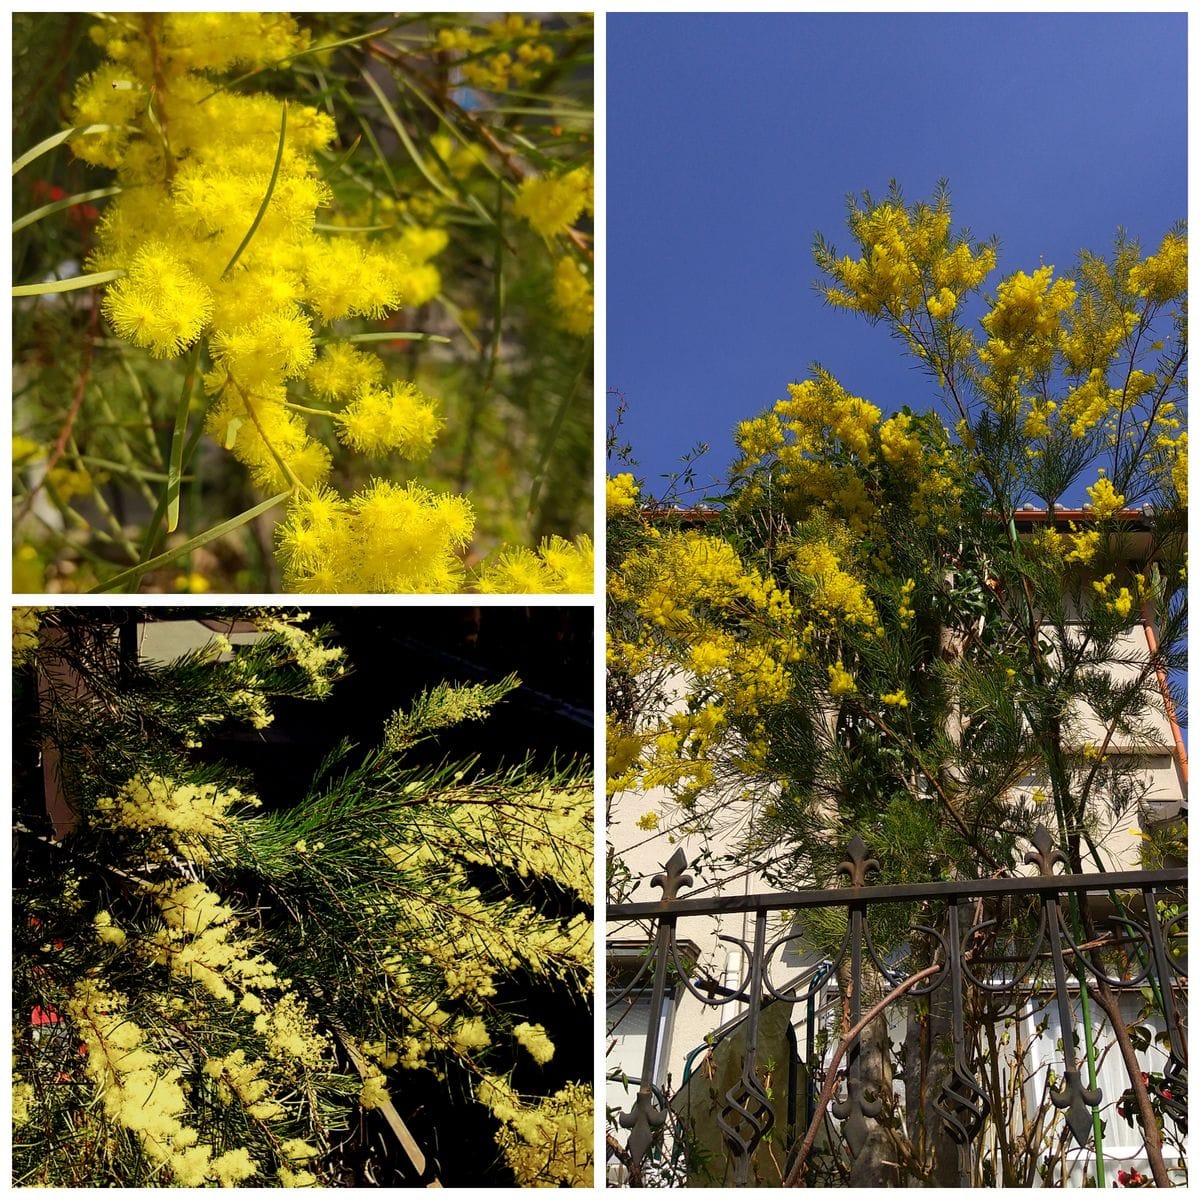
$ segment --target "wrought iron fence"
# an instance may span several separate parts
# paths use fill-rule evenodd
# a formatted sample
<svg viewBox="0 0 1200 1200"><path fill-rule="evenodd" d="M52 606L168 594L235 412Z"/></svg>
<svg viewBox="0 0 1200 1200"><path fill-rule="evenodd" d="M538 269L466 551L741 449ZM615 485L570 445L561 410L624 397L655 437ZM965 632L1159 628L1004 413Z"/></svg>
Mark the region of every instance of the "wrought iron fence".
<svg viewBox="0 0 1200 1200"><path fill-rule="evenodd" d="M1016 1012L1020 995L1040 997L1040 1010L1057 1018L1061 1060L1046 1080L1050 1114L1058 1113L1076 1147L1095 1153L1101 1090L1096 1086L1092 1038L1076 1031L1075 1000L1083 1006L1085 1023L1104 1014L1131 1081L1126 1108L1139 1116L1152 1169L1156 1134L1145 1126L1169 1121L1173 1135L1186 1136L1186 873L1185 869L1054 875L1067 861L1044 828L1037 828L1026 860L1037 872L1027 876L895 886L869 885L867 875L879 865L855 837L839 870L849 878L847 887L739 896L679 898L694 883L681 849L651 882L663 892L660 901L611 905L607 917L627 944L631 922L646 931L645 951L631 981L610 990L609 1009L649 995L643 1067L631 1105L615 1116L609 1147L627 1182L639 1184L669 1143L670 1099L653 1081L661 1050L664 1004L672 991L686 992L714 1010L740 1001L746 1008L737 1023L741 1059L734 1081L717 1096L715 1120L727 1162L709 1180L749 1186L755 1153L778 1121L759 1046L760 1025L772 1004L808 1003L810 1018L806 1057L798 1065L805 1082L804 1120L789 1107L788 1130L772 1132L779 1182L804 1185L813 1170L813 1148L819 1131L857 1157L873 1124L889 1119L879 1081L863 1066L863 1031L902 998L940 1005L946 1016L951 1047L931 1107L954 1148L958 1185L1000 1183L995 1167L984 1171L977 1145L992 1113L995 1079L979 1027L999 1011ZM719 935L746 956L738 987L698 986L680 931L691 919L739 913L754 920L751 939ZM843 913L846 927L840 946L805 981L782 988L772 981L773 959L809 936L794 925L817 909ZM1166 1065L1151 1080L1142 1074L1127 1025L1112 997L1139 988L1157 1010ZM841 1013L822 1050L814 1049L812 1000L834 981ZM873 919L899 905L919 906L922 918L889 947L876 936ZM1161 1151L1153 1179L1163 1185ZM869 975L879 1001L867 1002Z"/></svg>

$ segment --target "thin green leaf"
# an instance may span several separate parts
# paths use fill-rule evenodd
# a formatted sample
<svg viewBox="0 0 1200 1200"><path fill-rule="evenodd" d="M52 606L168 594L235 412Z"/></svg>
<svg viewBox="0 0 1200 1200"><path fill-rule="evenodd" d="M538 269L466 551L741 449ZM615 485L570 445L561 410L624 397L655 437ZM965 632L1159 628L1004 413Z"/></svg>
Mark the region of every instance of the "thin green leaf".
<svg viewBox="0 0 1200 1200"><path fill-rule="evenodd" d="M50 215L76 205L118 194L123 190L119 185L81 193L47 204L24 215L13 222L10 232L14 233Z"/></svg>
<svg viewBox="0 0 1200 1200"><path fill-rule="evenodd" d="M122 131L137 132L136 128L131 126L106 124L94 124L85 126L73 127L46 138L17 159L12 165L12 174L14 175L41 156L60 145L73 136L99 132Z"/></svg>
<svg viewBox="0 0 1200 1200"><path fill-rule="evenodd" d="M282 104L279 138L275 160L264 198L254 219L245 236L222 273L222 278L228 276L253 237L267 209L277 181L285 141L287 118L287 101Z"/></svg>
<svg viewBox="0 0 1200 1200"><path fill-rule="evenodd" d="M403 124L372 74L365 67L361 73L380 104L386 116L420 172L435 190L445 197L450 198L454 193L429 170Z"/></svg>
<svg viewBox="0 0 1200 1200"><path fill-rule="evenodd" d="M221 92L231 89L273 67L292 63L307 56L313 56L329 50L357 44L388 32L394 26L384 26L352 37L311 47L282 57L265 64L261 67L226 82L202 98L198 103L202 104Z"/></svg>
<svg viewBox="0 0 1200 1200"><path fill-rule="evenodd" d="M536 506L549 462L557 440L561 433L566 414L571 407L580 384L592 356L592 339L589 338L587 347L570 389L562 401L555 415L548 437L535 473L527 512L532 513Z"/></svg>
<svg viewBox="0 0 1200 1200"><path fill-rule="evenodd" d="M103 593L117 589L127 583L137 581L145 573L167 564L207 544L236 530L289 498L291 491L285 491L276 495L231 519L217 525L176 547L124 571L91 589L89 593Z"/></svg>
<svg viewBox="0 0 1200 1200"><path fill-rule="evenodd" d="M182 458L192 391L194 386L199 347L199 342L190 354L190 360L181 391L172 438L168 471L166 512L168 533L174 532L178 525L179 515L179 494L182 471Z"/></svg>
<svg viewBox="0 0 1200 1200"><path fill-rule="evenodd" d="M122 269L118 269L37 284L19 285L13 286L11 293L13 297L46 295L92 287L107 283L124 276L126 272Z"/></svg>
<svg viewBox="0 0 1200 1200"><path fill-rule="evenodd" d="M349 334L332 334L314 338L314 345L347 342L381 342L397 340L425 341L449 344L452 339L448 336L408 331L386 331L384 332L369 332Z"/></svg>

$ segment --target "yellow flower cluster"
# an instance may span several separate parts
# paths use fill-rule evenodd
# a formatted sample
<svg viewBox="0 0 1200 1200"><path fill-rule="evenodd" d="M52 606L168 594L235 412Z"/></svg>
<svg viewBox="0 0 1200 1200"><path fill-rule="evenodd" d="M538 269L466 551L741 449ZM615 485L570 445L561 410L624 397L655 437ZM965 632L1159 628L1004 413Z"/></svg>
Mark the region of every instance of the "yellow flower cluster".
<svg viewBox="0 0 1200 1200"><path fill-rule="evenodd" d="M224 789L212 784L180 784L166 777L152 776L144 779L138 776L122 787L116 796L98 799L92 819L96 827L166 833L165 843L151 847L148 853L159 859L175 854L196 863L210 863L214 845L222 843L230 828L230 810L236 805L258 806L259 800L232 788Z"/></svg>
<svg viewBox="0 0 1200 1200"><path fill-rule="evenodd" d="M513 1027L513 1034L522 1047L531 1055L538 1064L543 1065L551 1060L555 1052L555 1048L542 1025L523 1022Z"/></svg>
<svg viewBox="0 0 1200 1200"><path fill-rule="evenodd" d="M12 608L12 657L14 670L32 660L36 652L38 644L38 633L41 622L40 614L42 609L35 607L19 607Z"/></svg>
<svg viewBox="0 0 1200 1200"><path fill-rule="evenodd" d="M979 359L990 369L984 388L994 398L1003 398L1013 382L1029 381L1050 370L1063 336L1065 319L1075 303L1076 284L1068 279L1053 280L1054 267L1048 265L1037 268L1032 275L1019 271L998 285L996 301L980 323L989 337L986 346L979 350Z"/></svg>
<svg viewBox="0 0 1200 1200"><path fill-rule="evenodd" d="M590 215L593 211L593 179L590 167L582 166L556 176L528 176L522 181L514 206L514 212L528 222L533 229L543 237L549 239L568 230L585 212Z"/></svg>
<svg viewBox="0 0 1200 1200"><path fill-rule="evenodd" d="M838 546L831 540L814 539L796 544L790 553L791 561L817 615L834 626L839 624L858 625L876 629L879 625L878 612L868 594L866 585L843 567Z"/></svg>
<svg viewBox="0 0 1200 1200"><path fill-rule="evenodd" d="M1100 368L1093 368L1085 381L1070 391L1064 401L1062 411L1062 420L1070 422L1072 434L1077 438L1084 437L1122 401L1121 392L1109 388L1105 371Z"/></svg>
<svg viewBox="0 0 1200 1200"><path fill-rule="evenodd" d="M538 40L541 34L540 22L515 13L488 24L486 33L476 33L460 28L439 30L438 44L445 51L463 51L468 57L458 67L464 80L475 87L504 93L512 86L526 88L532 86L556 59L549 43Z"/></svg>
<svg viewBox="0 0 1200 1200"><path fill-rule="evenodd" d="M1073 522L1070 524L1071 534L1071 548L1065 555L1065 562L1077 562L1086 565L1092 562L1099 548L1100 540L1100 531L1093 529L1077 531Z"/></svg>
<svg viewBox="0 0 1200 1200"><path fill-rule="evenodd" d="M588 536L580 535L570 542L556 534L541 541L536 551L523 547L508 547L485 563L480 570L477 586L480 593L518 593L571 594L594 592L594 545Z"/></svg>
<svg viewBox="0 0 1200 1200"><path fill-rule="evenodd" d="M306 410L289 399L288 388L307 376L313 391L350 404L332 417L337 434L348 447L371 456L394 452L416 459L426 455L441 425L434 403L409 384L382 385L382 363L336 344L316 361L314 327L352 315L376 319L405 302L418 302L441 285L428 261L446 242L439 230L409 229L392 242L364 245L344 235L328 237L315 230L315 212L331 198L313 157L336 135L332 119L318 109L216 88L209 72L263 67L307 49L308 37L288 14L110 14L91 33L110 61L80 83L75 100L75 122L119 125L116 131L75 136L71 145L87 161L117 168L121 194L104 215L91 267L126 272L106 293L103 308L118 335L162 358L175 356L207 335L214 365L203 381L212 400L205 422L210 435L248 467L257 486L271 493L290 492L293 505L280 536L288 587L329 591L455 591L462 578L457 559L474 529L470 505L457 497L379 483L344 501L321 488L331 471L331 452L308 432ZM310 517L313 500L324 505L339 536L330 536ZM404 294L416 278L416 294Z"/></svg>
<svg viewBox="0 0 1200 1200"><path fill-rule="evenodd" d="M298 624L308 618L308 613L294 613L284 619L268 611L256 615L255 621L259 629L278 635L285 640L298 666L306 673L315 696L324 697L330 692L333 679L344 674L345 651L339 647L323 645Z"/></svg>
<svg viewBox="0 0 1200 1200"><path fill-rule="evenodd" d="M831 252L818 253L818 261L838 286L825 289L828 302L875 317L886 311L896 318L926 313L938 320L951 316L963 294L977 288L995 265L995 251L989 246L974 247L950 234L951 218L948 198L943 193L933 205L919 204L909 208L895 199L876 204L868 199L864 207L856 203L849 214L849 226L863 257L835 259Z"/></svg>
<svg viewBox="0 0 1200 1200"><path fill-rule="evenodd" d="M148 1046L145 1032L128 1015L126 997L87 977L78 981L65 1008L87 1046L86 1073L98 1088L107 1117L135 1134L149 1159L170 1171L175 1186L198 1187L210 1179L225 1187L233 1187L254 1175L259 1169L245 1148L236 1148L214 1158L213 1146L200 1142L197 1130L183 1123L188 1107L180 1069L165 1067L160 1056Z"/></svg>
<svg viewBox="0 0 1200 1200"><path fill-rule="evenodd" d="M1156 303L1165 303L1186 295L1188 282L1188 249L1186 236L1170 233L1163 238L1157 253L1148 257L1129 271L1128 281L1129 289L1139 296Z"/></svg>
<svg viewBox="0 0 1200 1200"><path fill-rule="evenodd" d="M916 614L911 605L912 598L915 587L915 579L909 578L902 583L898 611L901 629L908 628Z"/></svg>
<svg viewBox="0 0 1200 1200"><path fill-rule="evenodd" d="M350 403L334 417L340 439L348 446L369 456L380 457L393 452L404 458L418 460L427 457L443 424L434 401L424 395L410 382L393 383L388 390L374 389L368 385L360 389Z"/></svg>
<svg viewBox="0 0 1200 1200"><path fill-rule="evenodd" d="M881 453L886 462L897 472L914 479L921 471L924 448L922 442L912 429L912 419L907 413L900 413L879 426Z"/></svg>
<svg viewBox="0 0 1200 1200"><path fill-rule="evenodd" d="M474 528L474 515L470 503L463 497L435 493L416 483L400 485L378 480L346 501L327 488L316 488L296 498L276 533L288 589L303 592L386 592L421 593L457 591L465 573L457 553L469 544Z"/></svg>
<svg viewBox="0 0 1200 1200"><path fill-rule="evenodd" d="M685 803L712 782L712 758L733 719L744 721L752 739L764 712L786 692L788 665L804 658L804 649L795 635L796 612L789 597L770 579L745 566L727 541L691 531L653 537L608 575L612 602L632 605L645 630L635 641L613 640L610 659L632 677L686 663L696 671L698 691L718 688L725 699L722 705L698 702L686 711L674 713L652 733L608 724L609 786L614 790L666 787Z"/></svg>
<svg viewBox="0 0 1200 1200"><path fill-rule="evenodd" d="M639 490L636 480L631 473L621 473L606 478L606 515L610 518L632 510L636 507Z"/></svg>
<svg viewBox="0 0 1200 1200"><path fill-rule="evenodd" d="M556 261L554 270L553 303L559 314L559 324L568 332L581 337L591 336L594 326L594 298L591 282L584 268L575 258L563 257Z"/></svg>
<svg viewBox="0 0 1200 1200"><path fill-rule="evenodd" d="M477 1097L502 1124L496 1138L520 1187L591 1187L593 1179L593 1123L594 1096L590 1087L583 1084L570 1084L552 1096L527 1106L504 1078L489 1076L477 1088Z"/></svg>
<svg viewBox="0 0 1200 1200"><path fill-rule="evenodd" d="M1125 495L1116 493L1111 481L1104 477L1102 470L1101 476L1094 485L1087 487L1087 493L1091 499L1095 515L1102 520L1110 517L1120 511L1125 501Z"/></svg>
<svg viewBox="0 0 1200 1200"><path fill-rule="evenodd" d="M853 675L846 670L841 660L826 667L829 677L829 688L831 696L838 697L856 694L857 688Z"/></svg>
<svg viewBox="0 0 1200 1200"><path fill-rule="evenodd" d="M245 1049L238 1049L225 1056L209 1058L204 1065L204 1072L217 1081L218 1098L225 1104L229 1104L235 1096L253 1119L266 1121L276 1120L285 1115L286 1110L280 1102L267 1096L273 1085L261 1075L266 1065L262 1059L247 1061Z"/></svg>
<svg viewBox="0 0 1200 1200"><path fill-rule="evenodd" d="M173 973L197 982L219 1000L232 1004L239 992L278 986L276 968L260 955L253 953L253 940L235 935L238 924L231 909L202 882L161 884L149 889L166 927L137 945L153 962L167 965Z"/></svg>
<svg viewBox="0 0 1200 1200"><path fill-rule="evenodd" d="M376 1068L371 1068L368 1072L360 1090L359 1102L363 1108L370 1109L379 1108L391 1101L386 1086L386 1078L383 1073Z"/></svg>
<svg viewBox="0 0 1200 1200"><path fill-rule="evenodd" d="M906 692L903 688L891 693L884 693L880 695L881 702L887 705L902 708L906 708L909 704Z"/></svg>
<svg viewBox="0 0 1200 1200"><path fill-rule="evenodd" d="M254 1030L265 1038L270 1055L285 1063L293 1063L315 1069L331 1067L331 1047L328 1039L318 1031L316 1022L303 1000L296 993L288 992L276 1001L268 1012L259 1013L255 1018Z"/></svg>

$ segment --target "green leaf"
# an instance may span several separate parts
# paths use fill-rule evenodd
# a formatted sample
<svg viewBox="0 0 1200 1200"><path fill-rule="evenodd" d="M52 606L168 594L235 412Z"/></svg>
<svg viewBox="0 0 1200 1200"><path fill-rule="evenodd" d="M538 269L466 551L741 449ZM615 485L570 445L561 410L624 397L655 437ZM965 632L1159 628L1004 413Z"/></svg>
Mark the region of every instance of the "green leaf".
<svg viewBox="0 0 1200 1200"><path fill-rule="evenodd" d="M206 544L232 532L289 498L292 491L285 491L276 495L231 519L221 523L182 544L147 561L136 565L91 589L89 593L101 593L115 590L127 583L137 581L144 574L179 558Z"/></svg>
<svg viewBox="0 0 1200 1200"><path fill-rule="evenodd" d="M126 272L122 269L118 269L37 284L17 285L12 287L11 293L13 297L34 296L53 294L92 287L107 283L124 276Z"/></svg>
<svg viewBox="0 0 1200 1200"><path fill-rule="evenodd" d="M277 181L285 140L287 117L287 101L282 106L278 145L275 160L266 191L258 211L249 229L222 273L222 278L228 276L253 237L267 209Z"/></svg>
<svg viewBox="0 0 1200 1200"><path fill-rule="evenodd" d="M361 73L380 104L386 116L420 172L434 189L446 198L452 198L453 192L429 170L403 124L372 74L365 67Z"/></svg>
<svg viewBox="0 0 1200 1200"><path fill-rule="evenodd" d="M347 342L380 342L398 340L429 341L449 344L453 340L447 336L408 331L387 331L383 332L369 332L350 334L331 334L314 339L314 345Z"/></svg>
<svg viewBox="0 0 1200 1200"><path fill-rule="evenodd" d="M191 396L194 385L199 346L198 342L190 356L190 360L181 391L172 438L168 472L166 513L168 533L174 532L177 527L179 518L179 495L184 443Z"/></svg>
<svg viewBox="0 0 1200 1200"><path fill-rule="evenodd" d="M85 126L73 127L46 138L17 159L12 165L12 174L14 175L41 156L65 142L73 136L98 132L121 131L137 132L136 128L131 126L106 124L94 124Z"/></svg>
<svg viewBox="0 0 1200 1200"><path fill-rule="evenodd" d="M50 215L76 205L118 194L123 190L119 185L76 194L45 205L26 214L13 222L10 232L14 233Z"/></svg>

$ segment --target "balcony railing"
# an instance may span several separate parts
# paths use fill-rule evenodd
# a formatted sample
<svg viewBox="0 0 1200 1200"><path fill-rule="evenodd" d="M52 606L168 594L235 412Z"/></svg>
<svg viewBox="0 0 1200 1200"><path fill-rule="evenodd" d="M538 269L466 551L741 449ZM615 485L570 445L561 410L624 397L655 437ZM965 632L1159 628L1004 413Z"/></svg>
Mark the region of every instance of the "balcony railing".
<svg viewBox="0 0 1200 1200"><path fill-rule="evenodd" d="M632 1103L614 1116L610 1152L624 1183L646 1183L666 1153L687 1156L688 1124L654 1082L670 995L687 993L714 1011L714 1030L726 1005L744 1004L737 1025L740 1068L716 1100L715 1121L726 1162L708 1165L708 1182L748 1186L763 1179L751 1163L767 1138L778 1181L795 1186L817 1181L814 1150L857 1160L872 1129L889 1120L902 1123L890 1092L863 1054L864 1032L904 1003L944 1013L950 1043L931 1104L945 1145L953 1145L958 1186L1000 1184L993 1139L981 1137L990 1124L1012 1117L997 1111L996 1024L1032 1007L1057 1024L1056 1063L1047 1071L1038 1129L1060 1127L1063 1145L1098 1158L1099 1108L1116 1100L1095 1087L1095 1036L1107 1021L1110 1052L1121 1056L1131 1085L1120 1100L1145 1149L1154 1183L1166 1184L1161 1129L1177 1142L1186 1134L1186 872L1183 868L1079 875L1053 873L1067 861L1044 828L1037 829L1025 861L1036 869L1028 876L888 886L867 883L877 863L855 837L840 868L849 886L755 895L679 898L693 880L681 849L651 882L663 892L660 901L610 905L607 918L626 948L634 925L646 935L646 953L634 977L610 989L609 1010L649 998L643 1064ZM792 1103L785 1130L777 1128L776 1081L759 1045L763 1016L776 1002L807 1005L811 1021L832 980L840 1000L817 1048L810 1024L799 1070L804 1080L803 1114ZM685 935L699 941L697 919L741 913L754 927L750 938L719 935L744 955L739 985L701 987L694 978L695 950L681 951ZM785 987L773 982L784 951L814 947L804 919L815 910L839 911L846 933L818 970ZM1115 998L1136 993L1153 1013L1164 1063L1161 1072L1143 1072L1137 1029L1132 1034Z"/></svg>

